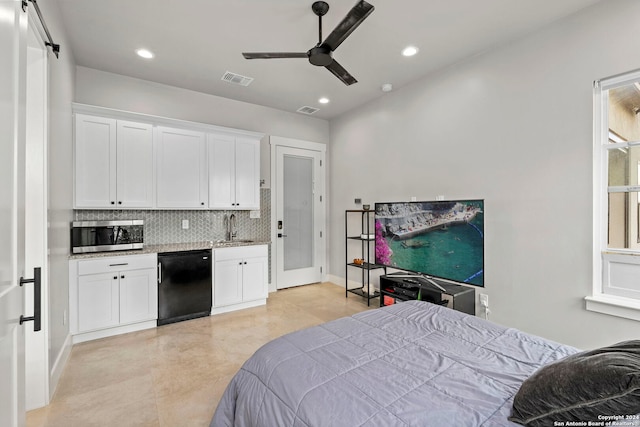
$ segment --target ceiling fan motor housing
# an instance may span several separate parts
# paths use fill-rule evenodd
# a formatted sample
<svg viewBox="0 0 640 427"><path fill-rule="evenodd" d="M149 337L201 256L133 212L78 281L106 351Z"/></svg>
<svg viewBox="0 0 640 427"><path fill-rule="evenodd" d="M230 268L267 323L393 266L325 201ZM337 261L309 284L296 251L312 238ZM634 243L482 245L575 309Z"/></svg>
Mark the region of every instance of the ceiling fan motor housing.
<svg viewBox="0 0 640 427"><path fill-rule="evenodd" d="M313 48L308 51L309 58L309 62L314 65L319 66L327 66L333 62L332 53L330 49L324 45L320 45Z"/></svg>

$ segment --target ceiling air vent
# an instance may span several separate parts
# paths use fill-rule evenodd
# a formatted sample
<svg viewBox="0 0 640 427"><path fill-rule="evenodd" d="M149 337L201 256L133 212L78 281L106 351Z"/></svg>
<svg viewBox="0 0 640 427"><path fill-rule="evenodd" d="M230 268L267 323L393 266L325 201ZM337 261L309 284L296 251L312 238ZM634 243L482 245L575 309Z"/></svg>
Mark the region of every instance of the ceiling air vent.
<svg viewBox="0 0 640 427"><path fill-rule="evenodd" d="M313 114L319 110L320 109L308 106L303 106L298 109L297 112L309 115Z"/></svg>
<svg viewBox="0 0 640 427"><path fill-rule="evenodd" d="M248 86L253 80L253 78L248 77L227 71L226 71L224 75L222 76L221 80L226 81L230 83L237 84L243 86Z"/></svg>

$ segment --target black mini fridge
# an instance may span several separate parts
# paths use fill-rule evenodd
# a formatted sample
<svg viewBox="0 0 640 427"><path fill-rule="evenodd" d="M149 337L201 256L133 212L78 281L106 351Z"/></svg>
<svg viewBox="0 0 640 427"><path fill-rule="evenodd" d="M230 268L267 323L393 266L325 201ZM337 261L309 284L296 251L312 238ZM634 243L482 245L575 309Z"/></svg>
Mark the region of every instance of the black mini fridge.
<svg viewBox="0 0 640 427"><path fill-rule="evenodd" d="M212 307L212 250L195 250L189 251L158 253L158 326L209 315Z"/></svg>

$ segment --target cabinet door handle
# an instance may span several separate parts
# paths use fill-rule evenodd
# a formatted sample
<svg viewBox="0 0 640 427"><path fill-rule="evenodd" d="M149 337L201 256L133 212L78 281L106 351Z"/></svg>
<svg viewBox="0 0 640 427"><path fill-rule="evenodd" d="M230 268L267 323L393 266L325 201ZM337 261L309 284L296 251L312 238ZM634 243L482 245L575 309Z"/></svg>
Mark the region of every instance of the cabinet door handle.
<svg viewBox="0 0 640 427"><path fill-rule="evenodd" d="M123 275L121 275L121 279L124 279L126 277Z"/></svg>
<svg viewBox="0 0 640 427"><path fill-rule="evenodd" d="M159 285L160 283L161 285L162 277L161 271L162 273L161 263L158 263L158 277L157 281Z"/></svg>
<svg viewBox="0 0 640 427"><path fill-rule="evenodd" d="M129 264L127 263L118 263L114 264L110 264L109 266L113 267L116 266L124 266Z"/></svg>
<svg viewBox="0 0 640 427"><path fill-rule="evenodd" d="M118 280L116 279L119 277L115 276L113 278L114 280Z"/></svg>

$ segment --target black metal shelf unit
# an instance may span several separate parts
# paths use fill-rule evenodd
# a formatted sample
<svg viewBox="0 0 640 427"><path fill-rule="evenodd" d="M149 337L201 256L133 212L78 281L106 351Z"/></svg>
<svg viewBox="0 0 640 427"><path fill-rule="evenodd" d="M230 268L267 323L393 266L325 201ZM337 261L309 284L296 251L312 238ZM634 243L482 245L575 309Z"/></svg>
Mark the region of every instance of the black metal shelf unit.
<svg viewBox="0 0 640 427"><path fill-rule="evenodd" d="M355 294L367 299L367 305L370 305L370 300L379 297L380 293L373 288L371 284L371 270L379 269L383 269L386 275L386 266L376 264L371 262L371 252L375 245L375 227L373 224L373 211L367 210L345 210L345 256L346 260L345 277L345 298L350 293ZM349 289L349 271L351 267L359 269L361 273L360 281L362 287ZM359 214L361 216L360 226L358 231L358 235L352 235L353 231L350 232L349 222L350 216ZM360 250L357 258L351 258L350 254L349 245L350 240L361 241ZM362 260L362 263L355 263L356 259Z"/></svg>

